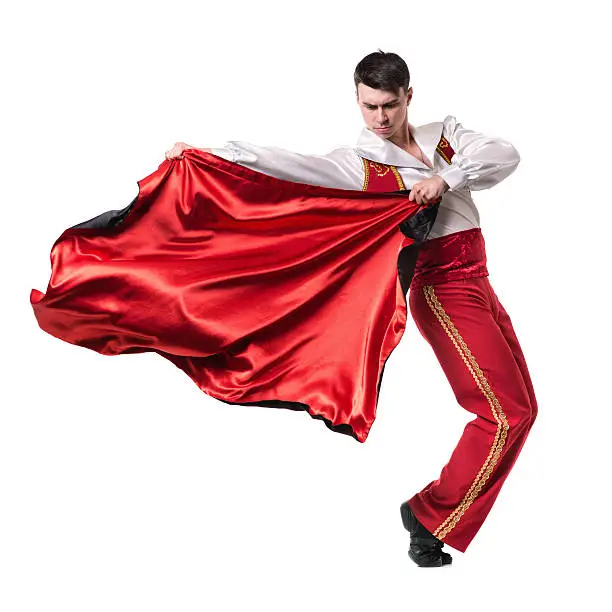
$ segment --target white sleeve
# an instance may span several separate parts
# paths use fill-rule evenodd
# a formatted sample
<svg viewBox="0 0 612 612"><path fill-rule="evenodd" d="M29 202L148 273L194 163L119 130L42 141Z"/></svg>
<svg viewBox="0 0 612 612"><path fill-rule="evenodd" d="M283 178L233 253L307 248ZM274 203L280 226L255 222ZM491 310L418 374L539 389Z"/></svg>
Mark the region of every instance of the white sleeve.
<svg viewBox="0 0 612 612"><path fill-rule="evenodd" d="M333 188L361 190L364 176L363 164L355 149L348 147L337 148L324 155L306 155L271 146L261 146L241 141L229 141L221 148L212 148L212 153L259 172L285 180Z"/></svg>
<svg viewBox="0 0 612 612"><path fill-rule="evenodd" d="M455 153L452 159L452 163L438 172L449 186L451 191L466 187L472 190L481 190L489 188L500 182L511 174L516 168L520 160L519 154L515 147L509 142L500 138L496 138L466 129L454 117L449 115L444 119L443 134L449 142Z"/></svg>
<svg viewBox="0 0 612 612"><path fill-rule="evenodd" d="M210 148L211 152L215 155L223 158L229 161L235 161L233 152L230 149L226 148Z"/></svg>

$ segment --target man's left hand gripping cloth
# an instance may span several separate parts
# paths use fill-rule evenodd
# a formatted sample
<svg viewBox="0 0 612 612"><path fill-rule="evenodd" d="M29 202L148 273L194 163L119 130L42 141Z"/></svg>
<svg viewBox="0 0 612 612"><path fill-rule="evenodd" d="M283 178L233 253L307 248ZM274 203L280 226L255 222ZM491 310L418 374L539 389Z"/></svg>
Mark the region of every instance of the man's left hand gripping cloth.
<svg viewBox="0 0 612 612"><path fill-rule="evenodd" d="M374 421L384 363L403 335L406 321L406 295L419 248L434 222L439 202L425 207L409 200L406 191L375 193L323 187L278 179L197 149L187 149L182 160L165 160L155 172L138 182L139 193L129 206L119 211L110 211L65 230L51 247L51 275L46 294L33 289L29 298L40 328L61 340L108 355L155 351L184 371L205 393L228 404L253 405L307 410L312 417L322 419L328 427L364 442Z"/></svg>

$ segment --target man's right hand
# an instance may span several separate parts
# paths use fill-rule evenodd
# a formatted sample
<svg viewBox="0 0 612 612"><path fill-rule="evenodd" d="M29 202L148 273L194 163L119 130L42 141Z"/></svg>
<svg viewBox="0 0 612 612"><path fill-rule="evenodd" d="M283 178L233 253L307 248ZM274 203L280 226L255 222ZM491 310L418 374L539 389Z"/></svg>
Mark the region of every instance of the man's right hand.
<svg viewBox="0 0 612 612"><path fill-rule="evenodd" d="M183 157L183 151L187 149L193 149L201 151L208 153L212 153L212 148L200 148L194 147L183 142L177 142L171 150L165 152L166 159L171 159L175 158L182 159Z"/></svg>
<svg viewBox="0 0 612 612"><path fill-rule="evenodd" d="M166 159L172 159L176 158L181 159L183 158L183 150L188 149L195 148L183 142L176 142L170 150L166 151L165 155Z"/></svg>

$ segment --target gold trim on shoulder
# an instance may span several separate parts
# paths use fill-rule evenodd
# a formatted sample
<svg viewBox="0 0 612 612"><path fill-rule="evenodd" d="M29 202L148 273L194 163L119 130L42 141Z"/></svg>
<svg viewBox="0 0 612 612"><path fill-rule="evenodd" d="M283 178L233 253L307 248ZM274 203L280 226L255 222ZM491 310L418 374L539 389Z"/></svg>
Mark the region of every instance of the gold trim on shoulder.
<svg viewBox="0 0 612 612"><path fill-rule="evenodd" d="M439 147L437 147L437 150L438 152L448 164L450 164L452 163L444 151L444 150Z"/></svg>
<svg viewBox="0 0 612 612"><path fill-rule="evenodd" d="M449 158L443 148L450 147L450 145L448 141L445 137L442 136L436 148L437 151L449 165L453 162Z"/></svg>
<svg viewBox="0 0 612 612"><path fill-rule="evenodd" d="M495 438L488 455L467 492L459 504L453 511L434 531L433 535L441 540L455 527L460 519L476 498L491 474L499 459L504 446L509 428L508 422L497 397L491 388L485 376L465 342L440 303L431 284L423 287L424 294L428 304L454 345L474 379L477 385L488 401L494 418L498 424Z"/></svg>

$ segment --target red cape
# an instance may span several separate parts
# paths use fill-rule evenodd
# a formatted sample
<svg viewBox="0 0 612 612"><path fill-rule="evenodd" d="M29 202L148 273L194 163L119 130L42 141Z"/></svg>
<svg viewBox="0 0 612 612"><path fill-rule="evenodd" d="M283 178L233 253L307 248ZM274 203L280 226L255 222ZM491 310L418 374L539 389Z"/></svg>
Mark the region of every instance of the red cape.
<svg viewBox="0 0 612 612"><path fill-rule="evenodd" d="M424 207L408 200L407 193L375 193L327 188L281 180L191 148L181 160L165 160L156 171L138 183L139 195L122 211L110 211L64 231L51 248L52 273L46 294L33 289L29 297L40 328L60 339L107 355L154 351L184 370L206 394L228 403L304 409L334 429L364 442L375 418L380 383L385 362L402 337L406 321L406 294L420 241L430 229L436 214L423 216L425 210L437 212L437 206Z"/></svg>

